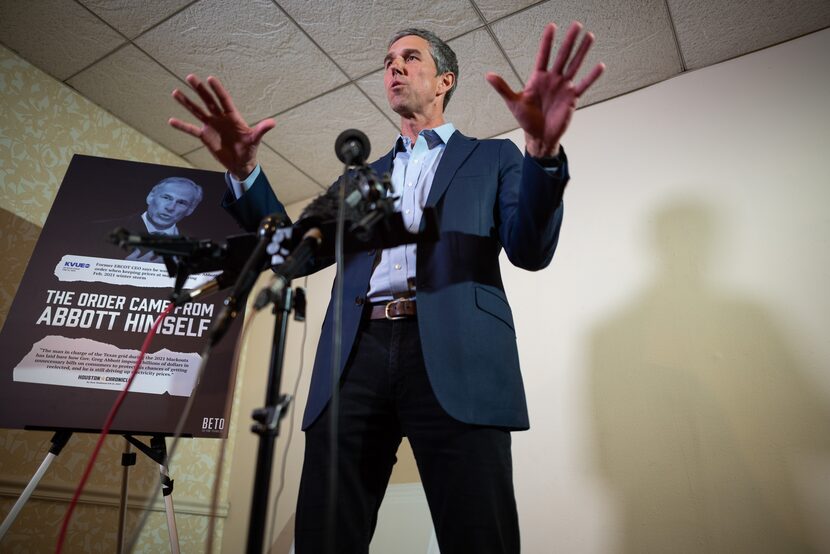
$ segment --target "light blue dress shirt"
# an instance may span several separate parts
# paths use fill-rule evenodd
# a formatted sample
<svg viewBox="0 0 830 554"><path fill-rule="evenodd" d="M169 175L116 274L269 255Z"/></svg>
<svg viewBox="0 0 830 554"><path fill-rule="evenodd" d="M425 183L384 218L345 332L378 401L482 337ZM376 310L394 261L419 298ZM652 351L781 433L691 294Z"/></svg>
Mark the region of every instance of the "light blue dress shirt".
<svg viewBox="0 0 830 554"><path fill-rule="evenodd" d="M412 233L418 232L424 207L437 169L451 135L455 132L455 127L449 122L434 129L421 131L414 144L409 137L399 135L395 148L392 175L392 194L398 198L395 204L396 211L401 213L407 230ZM415 297L416 257L416 244L409 244L383 250L371 277L367 297L370 302L384 302L400 296Z"/></svg>

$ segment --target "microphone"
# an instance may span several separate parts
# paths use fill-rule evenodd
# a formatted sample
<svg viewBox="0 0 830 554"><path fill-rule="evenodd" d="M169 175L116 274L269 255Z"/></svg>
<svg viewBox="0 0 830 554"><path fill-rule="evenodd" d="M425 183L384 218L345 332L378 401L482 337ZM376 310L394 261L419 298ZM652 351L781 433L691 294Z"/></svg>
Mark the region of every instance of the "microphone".
<svg viewBox="0 0 830 554"><path fill-rule="evenodd" d="M250 257L260 246L265 247L276 229L287 226L288 222L287 215L280 213L273 213L263 219L256 235L249 234L226 237L227 244L222 246L221 256L216 256L202 262L200 270L208 270L222 269L221 273L211 280L190 290L175 292L171 295L171 300L177 307L201 297L206 296L235 284L245 268L250 262ZM248 271L259 267L259 271L263 270L265 265L264 254L260 253L260 259L254 263Z"/></svg>
<svg viewBox="0 0 830 554"><path fill-rule="evenodd" d="M388 174L379 178L373 169L364 165L371 149L368 137L362 132L356 129L349 129L340 133L335 142L335 153L344 164L358 167L340 177L339 182L320 195L304 209L296 226L302 232L337 220L340 203L340 186L344 186L345 210L345 220L351 224L347 228L349 234L354 234L362 241L368 240L375 223L394 210L395 197L389 197L388 192L391 188L391 178ZM328 239L331 232L322 232L323 236Z"/></svg>
<svg viewBox="0 0 830 554"><path fill-rule="evenodd" d="M323 234L318 227L313 227L305 232L300 242L282 264L274 268L275 273L270 285L262 288L258 294L253 304L254 311L258 311L281 297L282 292L293 278L302 272L312 260L323 241Z"/></svg>
<svg viewBox="0 0 830 554"><path fill-rule="evenodd" d="M181 306L202 296L207 296L234 284L238 276L237 272L226 269L213 279L193 289L188 290L175 293L171 296L171 301L177 306Z"/></svg>
<svg viewBox="0 0 830 554"><path fill-rule="evenodd" d="M376 223L393 211L395 198L387 195L391 185L389 175L379 179L375 172L364 164L370 152L370 144L367 136L359 130L351 129L341 132L335 142L335 151L339 159L348 166L358 166L354 171L344 173L338 182L314 200L303 210L298 221L293 227L290 245L280 244L277 250L294 247L281 265L274 267L276 275L269 286L262 289L255 301L254 309L258 310L280 296L288 281L305 271L323 245L330 249L336 234L335 228L339 210L342 186L343 190L345 220L349 222L348 233L353 234L361 241L368 240Z"/></svg>
<svg viewBox="0 0 830 554"><path fill-rule="evenodd" d="M335 152L339 160L345 164L351 166L364 164L370 153L370 145L368 137L362 132L356 129L349 129L340 133L335 142Z"/></svg>
<svg viewBox="0 0 830 554"><path fill-rule="evenodd" d="M328 251L333 240L340 203L340 186L346 187L343 193L345 226L349 248L357 247L356 243L364 243L370 240L376 224L394 211L394 204L397 198L388 194L391 187L389 176L378 177L370 167L364 167L351 172L310 203L302 212L298 222L294 226L298 237L303 236L306 231L313 228L321 229L324 240L323 248Z"/></svg>
<svg viewBox="0 0 830 554"><path fill-rule="evenodd" d="M224 255L225 247L209 239L191 239L183 236L159 235L134 233L122 227L118 227L111 231L108 237L110 242L125 250L141 247L145 247L154 250L157 254L209 258L219 258Z"/></svg>

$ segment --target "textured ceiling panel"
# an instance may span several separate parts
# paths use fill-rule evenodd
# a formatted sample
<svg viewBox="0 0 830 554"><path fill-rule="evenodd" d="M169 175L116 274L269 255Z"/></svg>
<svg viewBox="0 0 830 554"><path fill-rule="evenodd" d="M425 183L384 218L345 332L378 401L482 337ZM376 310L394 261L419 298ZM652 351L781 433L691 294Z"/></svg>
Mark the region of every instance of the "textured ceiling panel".
<svg viewBox="0 0 830 554"><path fill-rule="evenodd" d="M139 46L183 79L189 72L201 76L216 75L227 85L244 117L255 121L282 111L346 82L346 78L316 46L269 0L247 0L244 4L214 0L202 0L136 39Z"/></svg>
<svg viewBox="0 0 830 554"><path fill-rule="evenodd" d="M265 136L265 142L317 181L327 186L342 173L342 165L337 159L334 152L334 142L341 131L356 127L367 135L371 143L371 160L375 159L388 152L398 131L365 97L356 86L350 85L291 110L277 118L277 127Z"/></svg>
<svg viewBox="0 0 830 554"><path fill-rule="evenodd" d="M495 23L492 28L522 78L527 78L534 64L542 31L545 24L552 21L558 25L555 48L559 45L570 22L574 20L581 21L596 37L596 41L584 63L578 79L599 61L606 63L606 72L584 96L580 102L582 106L628 92L665 79L680 72L681 66L663 0L634 0L630 2L610 4L602 0L558 0L547 2Z"/></svg>
<svg viewBox="0 0 830 554"><path fill-rule="evenodd" d="M428 28L446 41L483 24L468 0L410 0L406 2L372 3L376 9L367 9L368 2L361 0L344 0L333 2L326 0L280 0L279 3L286 11L353 79L382 67L388 40L396 30L408 27Z"/></svg>
<svg viewBox="0 0 830 554"><path fill-rule="evenodd" d="M134 38L193 0L142 0L138 3L134 0L78 0L104 20L129 38Z"/></svg>
<svg viewBox="0 0 830 554"><path fill-rule="evenodd" d="M488 32L483 29L449 42L459 60L459 87L448 106L446 114L447 120L453 122L460 131L469 136L485 138L500 134L518 127L517 123L499 95L484 78L485 73L492 71L500 75L515 91L521 86L504 56L499 50Z"/></svg>
<svg viewBox="0 0 830 554"><path fill-rule="evenodd" d="M393 111L389 105L384 86L384 70L379 70L364 77L358 81L356 83L387 116L397 128L399 125L399 115Z"/></svg>
<svg viewBox="0 0 830 554"><path fill-rule="evenodd" d="M258 161L265 172L280 201L285 204L289 204L315 196L322 192L323 188L287 162L281 157L266 146L261 146L258 153ZM224 172L225 168L220 165L204 147L183 156L197 168ZM220 199L216 199L217 204Z"/></svg>
<svg viewBox="0 0 830 554"><path fill-rule="evenodd" d="M374 158L386 151L397 132L398 116L388 108L380 68L390 34L403 27L425 27L448 40L459 55L461 71L460 87L448 109L447 118L468 134L485 138L515 127L511 115L483 78L485 71L496 71L518 89L514 69L525 79L533 65L543 25L549 20L560 24L559 40L572 19L580 20L598 37L584 71L602 59L609 69L581 101L581 106L613 97L671 77L683 70L677 41L689 69L701 67L830 26L830 0L735 0L716 2L689 0L414 0L404 4L357 0L141 0L0 0L0 42L78 91L157 142L199 164L212 162L199 141L167 126L169 116L193 119L169 97L188 73L219 76L225 83L243 114L251 123L280 112L277 128L265 138L279 153L263 149L261 161L287 203L312 196L341 172L332 150L338 132L352 126L366 131L374 143ZM488 20L499 44L481 26ZM125 35L136 45L124 45ZM352 77L358 84L345 86Z"/></svg>
<svg viewBox="0 0 830 554"><path fill-rule="evenodd" d="M214 171L226 172L226 170L207 150L204 146L194 151L184 155L182 157L191 163L195 168Z"/></svg>
<svg viewBox="0 0 830 554"><path fill-rule="evenodd" d="M26 60L60 80L65 79L102 57L124 42L123 38L106 24L80 5L64 0L40 0L36 1L0 0L0 42L18 53Z"/></svg>
<svg viewBox="0 0 830 554"><path fill-rule="evenodd" d="M539 0L473 0L488 22L490 22L515 12L526 7L539 2Z"/></svg>
<svg viewBox="0 0 830 554"><path fill-rule="evenodd" d="M830 26L830 0L731 0L727 2L690 2L686 0L668 0L669 5L680 45L687 68L696 69L734 57Z"/></svg>
<svg viewBox="0 0 830 554"><path fill-rule="evenodd" d="M188 113L172 99L171 92L174 88L183 86L180 82L134 46L130 45L117 51L71 79L67 82L86 97L109 111L141 132L179 154L195 149L201 144L198 140L174 129L167 124L167 118L174 116L180 118L189 117Z"/></svg>

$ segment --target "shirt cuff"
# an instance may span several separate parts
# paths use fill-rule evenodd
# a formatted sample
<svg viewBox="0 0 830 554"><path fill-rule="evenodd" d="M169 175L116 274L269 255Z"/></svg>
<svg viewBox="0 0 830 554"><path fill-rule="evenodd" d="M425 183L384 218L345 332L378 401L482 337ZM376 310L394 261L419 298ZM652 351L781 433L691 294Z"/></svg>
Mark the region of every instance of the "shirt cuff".
<svg viewBox="0 0 830 554"><path fill-rule="evenodd" d="M242 197L244 193L252 187L254 182L261 172L261 167L258 163L254 170L243 180L236 179L230 172L226 172L226 181L235 198L238 199Z"/></svg>
<svg viewBox="0 0 830 554"><path fill-rule="evenodd" d="M531 156L525 151L526 156L533 160L535 162L550 176L554 176L561 171L563 167L566 163L566 159L564 153L564 149L560 146L559 152L556 156L544 157L535 157Z"/></svg>

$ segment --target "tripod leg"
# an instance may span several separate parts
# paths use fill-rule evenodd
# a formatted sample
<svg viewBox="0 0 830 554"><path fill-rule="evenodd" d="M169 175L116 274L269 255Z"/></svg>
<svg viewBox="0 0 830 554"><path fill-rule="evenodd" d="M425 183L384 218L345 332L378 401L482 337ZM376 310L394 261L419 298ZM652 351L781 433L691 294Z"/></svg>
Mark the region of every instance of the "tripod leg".
<svg viewBox="0 0 830 554"><path fill-rule="evenodd" d="M8 530L14 522L19 513L30 497L53 461L61 451L71 436L72 431L57 431L51 439L52 445L49 452L32 478L0 526L0 540L2 540Z"/></svg>
<svg viewBox="0 0 830 554"><path fill-rule="evenodd" d="M179 542L177 530L172 495L172 481L169 477L166 467L160 464L160 473L163 491L171 549L172 554L179 554Z"/></svg>
<svg viewBox="0 0 830 554"><path fill-rule="evenodd" d="M169 478L169 474L166 464L166 446L164 438L160 436L154 436L151 440L151 445L153 449L163 453L159 467L160 478L167 517L168 531L172 554L179 554L179 543L172 497L173 487L173 480Z"/></svg>
<svg viewBox="0 0 830 554"><path fill-rule="evenodd" d="M117 539L118 552L124 552L124 546L128 498L128 477L129 467L136 464L136 454L131 451L131 443L125 439L125 449L122 455L121 463L123 467L119 511L119 523Z"/></svg>

